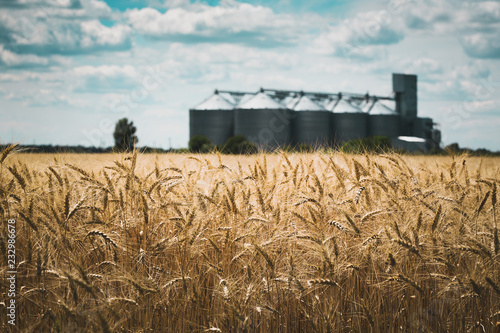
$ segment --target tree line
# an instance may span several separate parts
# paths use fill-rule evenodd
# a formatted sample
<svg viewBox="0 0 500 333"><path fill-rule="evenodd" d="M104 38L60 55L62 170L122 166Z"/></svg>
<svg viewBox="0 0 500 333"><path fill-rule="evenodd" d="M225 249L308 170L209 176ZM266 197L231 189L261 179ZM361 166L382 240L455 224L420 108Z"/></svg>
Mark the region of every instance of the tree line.
<svg viewBox="0 0 500 333"><path fill-rule="evenodd" d="M116 123L113 135L115 144L111 147L87 147L79 145L17 145L20 151L35 153L101 153L124 152L131 151L136 149L144 153L209 153L218 152L224 154L254 154L259 152L258 147L241 135L237 135L228 139L227 142L220 146L214 145L210 139L204 136L198 135L193 136L189 141L188 148L172 149L166 149L144 146L139 148L137 145L139 140L136 134L137 129L133 122L126 118L122 118ZM392 146L390 138L383 136L377 136L351 140L344 143L335 149L343 152L356 154L368 152L369 153L381 153L395 151ZM500 156L500 151L495 152L482 148L475 150L460 147L458 143L453 143L442 149L437 149L425 152L418 152L412 154L438 155L459 154L467 154L470 156ZM284 151L291 152L299 152L303 153L326 150L332 150L333 148L314 147L307 144L302 144L294 146L287 146L280 148ZM4 149L10 144L0 144L0 149ZM395 150L399 153L409 153L402 150Z"/></svg>

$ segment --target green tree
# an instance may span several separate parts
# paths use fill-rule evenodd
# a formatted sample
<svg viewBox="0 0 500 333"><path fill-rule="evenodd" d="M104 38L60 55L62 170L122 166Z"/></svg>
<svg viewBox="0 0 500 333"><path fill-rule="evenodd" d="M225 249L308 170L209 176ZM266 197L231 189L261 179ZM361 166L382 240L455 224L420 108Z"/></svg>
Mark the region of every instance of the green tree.
<svg viewBox="0 0 500 333"><path fill-rule="evenodd" d="M240 154L254 154L258 153L258 151L257 146L253 143L249 141L246 140L239 145L239 150Z"/></svg>
<svg viewBox="0 0 500 333"><path fill-rule="evenodd" d="M222 152L226 154L252 154L257 152L256 146L251 142L246 140L244 136L240 135L236 135L228 139L222 148Z"/></svg>
<svg viewBox="0 0 500 333"><path fill-rule="evenodd" d="M340 149L342 152L347 153L358 154L362 153L365 149L361 138L357 138L343 143Z"/></svg>
<svg viewBox="0 0 500 333"><path fill-rule="evenodd" d="M445 147L445 150L454 153L459 153L461 150L458 143L453 143Z"/></svg>
<svg viewBox="0 0 500 333"><path fill-rule="evenodd" d="M372 153L382 153L390 151L392 148L392 146L390 138L383 136L377 136L373 137L368 137L355 139L347 142L343 143L340 150L346 153L361 154L365 152Z"/></svg>
<svg viewBox="0 0 500 333"><path fill-rule="evenodd" d="M191 152L200 153L205 153L209 152L213 149L213 145L210 139L202 135L194 135L189 141L188 147Z"/></svg>
<svg viewBox="0 0 500 333"><path fill-rule="evenodd" d="M390 138L386 136L375 136L371 138L371 146L372 152L379 153L384 153L390 151L392 148L392 143Z"/></svg>
<svg viewBox="0 0 500 333"><path fill-rule="evenodd" d="M129 151L135 148L136 143L137 145L138 139L135 134L137 130L132 121L129 122L127 118L122 118L116 123L115 130L113 134L115 142L115 148L119 151Z"/></svg>
<svg viewBox="0 0 500 333"><path fill-rule="evenodd" d="M296 148L298 152L305 153L310 153L314 151L314 150L311 145L302 143L304 144L301 144Z"/></svg>
<svg viewBox="0 0 500 333"><path fill-rule="evenodd" d="M222 152L228 154L239 154L240 152L239 147L242 143L246 141L245 137L241 135L235 135L227 140L223 147Z"/></svg>

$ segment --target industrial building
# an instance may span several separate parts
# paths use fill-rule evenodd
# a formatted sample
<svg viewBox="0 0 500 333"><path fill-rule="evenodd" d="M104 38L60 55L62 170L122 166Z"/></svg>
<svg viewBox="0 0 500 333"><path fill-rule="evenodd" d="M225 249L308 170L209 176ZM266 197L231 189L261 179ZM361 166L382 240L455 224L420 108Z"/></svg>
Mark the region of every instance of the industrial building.
<svg viewBox="0 0 500 333"><path fill-rule="evenodd" d="M233 91L215 91L213 95L190 110L190 138L196 135L202 135L210 139L214 145L222 145L233 135L242 135L263 150L270 150L288 145L332 146L337 147L346 141L371 136L386 136L391 138L394 147L409 150L427 150L439 147L441 140L440 130L431 118L419 118L417 113L417 75L395 74L392 75L393 93L389 96L377 96L344 92L328 93L264 89L254 93Z"/></svg>

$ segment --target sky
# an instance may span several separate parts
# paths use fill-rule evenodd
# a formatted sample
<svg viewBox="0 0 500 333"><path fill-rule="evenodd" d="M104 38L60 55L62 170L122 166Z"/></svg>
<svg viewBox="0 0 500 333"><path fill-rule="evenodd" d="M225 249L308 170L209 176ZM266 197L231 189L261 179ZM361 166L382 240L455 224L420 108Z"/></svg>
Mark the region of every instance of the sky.
<svg viewBox="0 0 500 333"><path fill-rule="evenodd" d="M272 1L232 0L0 0L0 143L77 145L106 147L113 145L113 129L118 119L126 117L136 124L139 146L186 148L189 134L189 110L211 95L215 89L221 89L256 92L259 88L333 92L345 91L387 96L392 93L392 73L418 74L418 116L433 118L441 127L444 145L457 142L463 147L500 150L500 1L420 0L353 0L349 1L315 0L309 1L287 0Z"/></svg>

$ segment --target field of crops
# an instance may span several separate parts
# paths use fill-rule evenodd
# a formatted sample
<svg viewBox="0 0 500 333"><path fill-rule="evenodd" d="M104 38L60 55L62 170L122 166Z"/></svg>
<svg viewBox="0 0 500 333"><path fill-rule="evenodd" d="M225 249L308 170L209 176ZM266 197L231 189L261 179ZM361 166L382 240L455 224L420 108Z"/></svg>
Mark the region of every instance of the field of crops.
<svg viewBox="0 0 500 333"><path fill-rule="evenodd" d="M249 156L112 154L108 155L33 155L6 151L0 155L1 276L0 331L13 331L6 318L7 220L16 219L17 329L28 332L399 332L494 332L500 330L500 248L496 213L500 159L460 156L438 157L411 157L395 155L287 154L281 153Z"/></svg>

